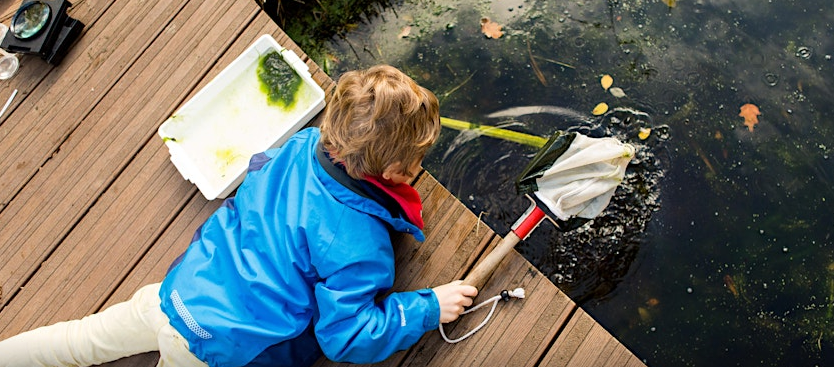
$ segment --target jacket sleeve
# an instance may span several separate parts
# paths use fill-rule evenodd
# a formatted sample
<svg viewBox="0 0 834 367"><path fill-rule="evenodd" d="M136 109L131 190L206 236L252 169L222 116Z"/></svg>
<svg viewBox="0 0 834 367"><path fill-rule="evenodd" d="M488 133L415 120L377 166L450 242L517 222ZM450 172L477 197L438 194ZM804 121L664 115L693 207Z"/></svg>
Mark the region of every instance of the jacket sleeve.
<svg viewBox="0 0 834 367"><path fill-rule="evenodd" d="M437 328L439 323L439 304L433 291L429 289L391 294L376 302L377 297L392 287L394 275L394 264L393 253L387 233L385 233L385 246L365 246L372 236L365 236L363 243L353 244L353 251L332 249L329 257L336 256L341 265L335 267L316 284L315 293L320 315L315 326L316 336L325 355L334 362L371 363L381 361L398 351L406 349L416 343L424 333ZM371 251L356 250L357 246L375 250Z"/></svg>

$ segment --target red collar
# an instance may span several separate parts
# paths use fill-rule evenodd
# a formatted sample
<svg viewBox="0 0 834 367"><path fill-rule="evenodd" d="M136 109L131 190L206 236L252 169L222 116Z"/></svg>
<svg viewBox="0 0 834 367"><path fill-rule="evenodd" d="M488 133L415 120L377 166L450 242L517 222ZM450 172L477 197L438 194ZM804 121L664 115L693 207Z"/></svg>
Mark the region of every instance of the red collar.
<svg viewBox="0 0 834 367"><path fill-rule="evenodd" d="M366 176L365 180L382 190L394 199L398 203L405 213L407 220L422 230L424 226L422 215L422 203L418 192L411 186L405 183L395 184L391 180L386 180L380 177Z"/></svg>

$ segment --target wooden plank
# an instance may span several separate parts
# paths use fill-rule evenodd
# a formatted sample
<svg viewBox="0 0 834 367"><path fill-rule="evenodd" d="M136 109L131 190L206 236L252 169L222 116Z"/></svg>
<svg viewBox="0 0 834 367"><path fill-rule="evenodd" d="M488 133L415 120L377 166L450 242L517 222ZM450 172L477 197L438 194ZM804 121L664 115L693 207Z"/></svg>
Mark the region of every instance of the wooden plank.
<svg viewBox="0 0 834 367"><path fill-rule="evenodd" d="M473 255L481 252L494 236L493 232L485 226L468 210L428 173L424 171L415 185L423 200L426 241L418 244L411 236L404 236L403 240L396 244L397 279L395 289L410 290L440 285L463 277L465 270L472 266L475 259Z"/></svg>
<svg viewBox="0 0 834 367"><path fill-rule="evenodd" d="M645 366L641 361L582 309L578 309L542 360L540 366L626 366Z"/></svg>
<svg viewBox="0 0 834 367"><path fill-rule="evenodd" d="M97 6L108 10L96 20L73 46L61 65L47 75L31 93L24 93L19 108L15 109L2 126L4 132L0 141L0 156L5 157L0 163L0 203L7 204L28 180L47 162L89 113L149 45L165 28L182 5L178 2L119 2L115 3L99 0L97 4L86 4L82 9L90 9L92 17ZM53 67L29 54L26 61L30 67L48 70ZM91 21L82 17L81 22Z"/></svg>
<svg viewBox="0 0 834 367"><path fill-rule="evenodd" d="M614 337L610 335L610 343L614 345L611 352L604 361L599 361L596 365L605 366L641 367L645 367L645 363L638 358Z"/></svg>
<svg viewBox="0 0 834 367"><path fill-rule="evenodd" d="M604 364L597 364L603 361L612 353L609 347L606 351L607 342L611 340L611 336L598 324L595 321L585 338L576 350L568 365L569 366L597 366Z"/></svg>
<svg viewBox="0 0 834 367"><path fill-rule="evenodd" d="M142 181L146 184L144 190L127 185L124 190L118 189L103 197L99 203L76 229L41 266L38 271L0 313L0 322L5 336L57 321L79 318L95 310L129 270L149 245L147 235L157 227L164 226L171 220L170 206L179 205L193 190L189 187L180 185L180 180L172 176L177 172L169 168L164 160L151 156L138 156L136 168L145 169L139 166L157 166L158 170L147 170L147 174L173 178L163 180L136 176L125 179Z"/></svg>
<svg viewBox="0 0 834 367"><path fill-rule="evenodd" d="M506 302L500 302L492 318L486 326L468 339L455 344L447 344L438 333L430 333L414 348L402 365L407 366L487 366L522 366L538 359L574 308L575 304L565 295L557 290L546 278L514 251L502 263L482 290L477 302L498 294L504 289L525 288L528 298ZM476 327L489 311L487 310L463 316L460 322L447 327L447 334L451 339L459 336Z"/></svg>
<svg viewBox="0 0 834 367"><path fill-rule="evenodd" d="M540 363L541 366L566 366L570 365L571 358L575 355L587 335L596 323L594 320L581 309L577 309L576 313L573 315L566 325L563 332L559 335L554 343Z"/></svg>
<svg viewBox="0 0 834 367"><path fill-rule="evenodd" d="M0 95L4 103L13 90L17 89L18 93L6 112L5 116L0 118L0 137L5 136L8 130L1 126L7 122L12 123L18 121L10 117L31 92L43 82L47 75L51 73L55 67L51 66L37 56L17 54L20 64L18 72L13 78L0 83ZM90 38L94 36L85 36L90 28L97 22L101 15L108 11L113 2L100 0L78 2L67 11L70 16L83 22L85 26L79 38ZM9 25L13 15L24 1L5 1L0 3L0 22ZM78 51L74 45L70 49L65 60L72 59L72 54ZM63 68L67 60L58 67L58 73ZM0 210L6 201L0 199Z"/></svg>
<svg viewBox="0 0 834 367"><path fill-rule="evenodd" d="M88 70L87 62L75 62L80 56L65 58L67 68L52 73L24 103L24 107L2 125L3 133L0 142L0 182L0 199L5 204L0 217L0 259L0 284L11 296L55 247L56 240L64 236L78 218L79 208L88 205L96 199L89 191L105 184L101 179L82 175L82 171L92 169L81 165L58 166L70 149L65 145L62 151L53 154L54 148L48 145L64 138L49 137L48 132L74 130L89 112L76 113L76 109L65 108L67 103L75 103L87 110L90 104L96 104L101 95L82 92L76 89L88 91L100 83L106 86L105 71L112 65L102 65L100 69ZM118 7L109 8L116 15L101 16L106 20L94 24L102 27L108 24L115 28L120 26L109 19L115 18L124 21L134 16L137 10L150 12L147 21L131 25L162 29L169 21L160 11L138 6L131 11ZM120 48L109 43L108 32L95 27L86 34L90 37L73 46L76 53L95 52L104 57L113 57L112 62L125 61L114 54L103 50ZM59 179L60 184L50 185L45 179L58 169L72 180ZM51 103L63 94L72 96L71 102ZM49 155L49 164L43 165L39 162L44 154ZM41 132L45 132L42 144L35 143ZM94 79L88 84L78 82L79 79ZM25 190L17 190L25 182ZM77 72L81 77L68 76ZM131 22L124 25L130 31ZM69 185L72 181L78 182L77 186ZM64 80L59 75L68 75ZM116 79L120 75L109 75ZM0 306L9 298L5 297ZM84 158L94 158L85 154ZM176 13L175 8L168 10ZM144 42L135 47L144 46ZM101 154L94 151L89 154Z"/></svg>
<svg viewBox="0 0 834 367"><path fill-rule="evenodd" d="M112 243L113 238L103 238L100 233L106 233L111 236L135 226L147 225L151 228L163 224L153 217L163 217L177 207L176 200L190 195L196 189L182 181L171 165L163 157L167 157L160 140L156 140L158 161L155 167L122 176L108 187L108 194L94 200L96 205L87 212L83 207L88 201L76 202L76 195L96 197L98 192L89 192L92 187L101 190L95 183L114 179L133 158L139 148L154 135L157 124L173 112L172 101L181 101L231 42L224 33L235 27L242 29L247 25L240 19L251 19L257 10L253 3L237 2L229 8L193 1L186 6L194 8L179 13L171 25L178 30L167 37L158 39L113 90L97 107L68 141L62 155L55 157L26 187L23 203L29 207L30 215L6 218L7 228L25 227L29 222L48 223L51 215L58 222L85 216L62 241L61 234L37 232L38 236L17 236L10 246L13 250L36 247L61 241L60 245L27 285L0 314L2 335L63 319L80 317L99 307L121 278L127 269L112 267L91 272L92 265L115 263L126 256L134 261L149 247L148 238L158 235L151 230L145 238L124 238L125 242ZM90 288L98 285L81 285L86 277L109 280L93 295ZM134 179L146 188L127 195L119 195ZM91 243L105 247L82 259L78 255L84 247L95 248ZM36 309L35 305L58 305L54 313ZM140 218L148 223L120 222L118 218ZM175 180L171 185L158 186L159 177ZM150 213L142 209L155 204L160 212ZM64 307L49 299L66 299ZM166 195L171 198L170 202L153 198ZM41 190L60 190L59 195ZM170 59L181 59L186 62L171 63Z"/></svg>

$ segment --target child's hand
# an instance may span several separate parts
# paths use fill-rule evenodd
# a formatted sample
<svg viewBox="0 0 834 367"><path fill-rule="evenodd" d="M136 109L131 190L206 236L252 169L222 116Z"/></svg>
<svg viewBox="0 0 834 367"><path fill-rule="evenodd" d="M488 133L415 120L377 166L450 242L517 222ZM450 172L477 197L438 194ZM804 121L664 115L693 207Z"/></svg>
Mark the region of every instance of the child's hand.
<svg viewBox="0 0 834 367"><path fill-rule="evenodd" d="M478 292L476 287L465 285L461 285L462 281L458 280L450 283L433 288L433 290L440 304L440 323L448 323L456 320L466 307L473 305L473 298L477 296Z"/></svg>

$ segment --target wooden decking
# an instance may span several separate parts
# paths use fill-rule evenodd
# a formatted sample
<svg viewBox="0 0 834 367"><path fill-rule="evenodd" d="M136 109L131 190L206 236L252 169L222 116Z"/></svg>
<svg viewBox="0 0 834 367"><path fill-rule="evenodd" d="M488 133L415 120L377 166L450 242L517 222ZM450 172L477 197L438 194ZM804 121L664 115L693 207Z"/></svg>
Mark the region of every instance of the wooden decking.
<svg viewBox="0 0 834 367"><path fill-rule="evenodd" d="M219 206L220 201L206 201L193 185L183 180L170 162L168 152L155 133L158 125L264 32L308 59L252 1L75 0L69 14L85 24L84 32L59 67L53 67L34 56L21 56L21 69L13 79L0 82L0 106L16 88L20 92L0 120L0 317L0 339L43 325L81 317L128 298L140 285L161 280L170 262L184 250L198 225ZM500 304L493 321L481 332L458 345L447 345L435 331L427 334L417 345L380 363L393 366L525 366L643 366L641 362L519 255L514 253L502 265L481 293L488 297L505 288L525 287L529 298ZM424 171L414 184L424 198L427 241L421 245L404 236L397 247L397 290L427 287L462 278L498 237ZM111 366L155 366L157 355L150 353L107 364ZM7 25L20 0L0 3L0 20ZM314 79L330 92L334 82L308 60ZM454 336L480 322L477 316L468 316L448 331ZM334 364L322 359L320 367Z"/></svg>

